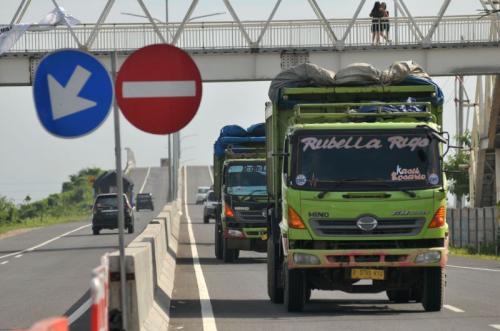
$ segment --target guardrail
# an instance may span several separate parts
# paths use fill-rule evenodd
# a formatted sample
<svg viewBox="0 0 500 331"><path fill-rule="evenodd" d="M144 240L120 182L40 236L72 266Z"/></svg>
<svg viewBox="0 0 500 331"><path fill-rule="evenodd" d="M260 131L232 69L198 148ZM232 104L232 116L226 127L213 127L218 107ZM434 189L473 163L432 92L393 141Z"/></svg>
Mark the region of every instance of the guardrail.
<svg viewBox="0 0 500 331"><path fill-rule="evenodd" d="M272 21L263 35L259 38L266 25L266 21L253 21L241 22L250 39L246 39L237 22L190 22L185 25L175 43L179 47L189 50L211 50L268 49L335 48L340 49L352 47L371 47L372 39L371 29L372 19L358 19L354 21L350 19L337 19L328 21L335 38L320 20L302 20ZM406 17L389 18L391 46L419 46L423 47L442 46L449 44L473 45L475 43L497 43L500 39L500 24L490 16L484 17L473 15L469 16L445 16L439 21L434 17L416 17L412 20ZM96 37L89 49L93 51L125 51L139 48L149 44L162 42L150 23L143 24L104 24L100 26ZM60 26L51 31L41 32L27 32L10 51L12 52L43 52L63 48L74 48L79 47L66 26ZM172 42L181 25L180 23L160 24L156 25L167 42ZM89 38L95 26L94 24L85 24L73 27L75 35L83 43Z"/></svg>
<svg viewBox="0 0 500 331"><path fill-rule="evenodd" d="M499 214L497 207L485 207L483 208L473 208L451 209L447 209L447 222L449 226L450 233L449 240L451 246L459 248L467 248L473 253L486 253L498 255L500 243L499 222L498 220Z"/></svg>

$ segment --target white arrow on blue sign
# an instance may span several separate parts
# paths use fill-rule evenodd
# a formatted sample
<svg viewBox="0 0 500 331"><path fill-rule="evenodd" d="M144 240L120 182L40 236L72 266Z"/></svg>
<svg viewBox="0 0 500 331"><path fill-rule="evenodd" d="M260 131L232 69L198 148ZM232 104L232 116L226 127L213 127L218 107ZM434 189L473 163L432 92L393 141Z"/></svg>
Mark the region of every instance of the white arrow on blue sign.
<svg viewBox="0 0 500 331"><path fill-rule="evenodd" d="M75 138L89 133L101 125L108 115L113 99L113 85L109 73L99 60L87 53L79 50L61 50L51 53L43 58L37 68L33 85L33 92L38 118L45 129L56 136L66 138Z"/></svg>

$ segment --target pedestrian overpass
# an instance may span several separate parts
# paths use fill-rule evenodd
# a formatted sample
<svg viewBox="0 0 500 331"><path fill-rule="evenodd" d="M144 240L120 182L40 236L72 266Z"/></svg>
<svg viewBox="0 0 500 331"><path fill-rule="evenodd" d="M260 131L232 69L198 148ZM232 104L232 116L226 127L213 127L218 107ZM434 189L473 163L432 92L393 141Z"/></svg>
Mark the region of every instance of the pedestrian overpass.
<svg viewBox="0 0 500 331"><path fill-rule="evenodd" d="M359 15L364 6L372 6L364 0L360 0L351 18L327 18L317 0L302 0L309 4L315 14L316 19L298 20L275 20L275 15L280 6L286 6L286 1L277 0L265 21L241 21L230 0L221 0L232 18L228 21L199 22L192 19L199 0L192 0L182 22L159 22L153 18L144 0L137 0L148 23L104 23L116 0L107 0L97 21L89 24L58 26L46 32L27 31L8 52L0 56L0 86L28 86L32 83L34 71L41 58L47 53L60 48L78 48L91 52L110 67L110 54L117 53L118 65L135 49L154 43L171 43L188 51L196 62L205 82L223 82L269 80L282 70L300 63L311 62L335 71L353 62L368 62L379 68L386 68L396 60L412 60L423 66L428 73L434 76L477 75L478 80L474 110L473 147L471 170L471 203L475 206L491 205L497 201L496 190L500 191L500 167L495 167L500 161L500 92L500 85L490 75L500 74L500 5L498 0L477 0L477 8L484 11L461 16L446 16L447 9L454 4L454 0L442 0L440 10L433 16L417 17L408 9L407 2L418 0L393 0L394 16L390 18L391 42L372 46L371 31L372 20ZM30 4L30 0L21 0L10 24L19 23ZM58 5L56 0L48 1L48 4Z"/></svg>
<svg viewBox="0 0 500 331"><path fill-rule="evenodd" d="M498 21L498 12L480 16L477 12L464 16L446 16L447 9L454 4L452 0L444 0L440 9L435 16L423 17L414 17L407 7L405 0L394 0L395 16L390 18L391 32L391 44L372 45L370 28L372 23L370 18L363 18L358 15L363 7L373 5L365 0L360 0L352 17L327 19L316 0L307 0L318 18L311 20L274 20L275 12L287 3L277 0L266 21L242 21L229 0L222 0L232 18L229 22L199 22L191 20L199 0L192 0L182 22L168 23L158 23L152 16L143 0L137 0L148 19L147 23L140 24L104 23L115 1L108 0L96 23L74 26L59 26L52 30L44 32L28 31L13 47L9 52L0 57L0 85L31 85L34 67L45 53L62 48L79 48L87 50L101 58L105 64L109 63L109 54L116 51L120 62L132 51L145 45L164 42L174 44L188 51L200 68L203 79L207 82L270 80L281 70L299 63L310 62L335 70L354 62L369 62L380 68L385 68L394 61L412 59L424 67L431 75L438 76L463 74L470 75L500 73L500 58L498 54L500 25ZM30 3L30 0L21 0L19 7L11 23L19 22ZM497 5L491 0L477 1L478 9L495 10Z"/></svg>

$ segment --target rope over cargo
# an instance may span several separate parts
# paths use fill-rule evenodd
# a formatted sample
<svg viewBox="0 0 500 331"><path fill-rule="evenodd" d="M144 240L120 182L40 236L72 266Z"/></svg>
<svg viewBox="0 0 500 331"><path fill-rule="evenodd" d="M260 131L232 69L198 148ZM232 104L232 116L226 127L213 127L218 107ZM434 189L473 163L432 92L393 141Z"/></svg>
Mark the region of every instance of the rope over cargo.
<svg viewBox="0 0 500 331"><path fill-rule="evenodd" d="M354 63L342 69L337 73L310 63L306 63L298 65L283 71L276 76L271 82L268 94L271 101L278 102L280 97L280 92L283 88L300 87L326 87L349 86L361 86L380 85L385 86L389 85L393 86L404 85L429 85L434 86L436 93L435 97L432 103L438 105L442 105L444 101L444 97L442 91L438 86L423 69L420 65L412 61L396 61L387 69L382 71L367 63Z"/></svg>
<svg viewBox="0 0 500 331"><path fill-rule="evenodd" d="M245 129L237 125L226 125L221 129L220 134L218 138L214 144L214 153L217 157L221 157L224 155L225 151L228 146L232 146L234 150L234 148L240 148L247 147L253 144L260 144L265 143L266 139L265 134L265 123L257 123Z"/></svg>

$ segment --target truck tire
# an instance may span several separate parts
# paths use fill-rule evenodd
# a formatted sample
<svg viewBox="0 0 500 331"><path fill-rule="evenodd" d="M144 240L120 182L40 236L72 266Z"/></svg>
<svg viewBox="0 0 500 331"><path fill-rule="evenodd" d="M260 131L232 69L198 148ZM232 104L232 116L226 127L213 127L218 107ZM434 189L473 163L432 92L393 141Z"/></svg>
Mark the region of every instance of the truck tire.
<svg viewBox="0 0 500 331"><path fill-rule="evenodd" d="M295 269L288 270L286 261L284 264L285 272L285 279L284 302L286 307L289 312L302 312L306 299L306 283L304 271Z"/></svg>
<svg viewBox="0 0 500 331"><path fill-rule="evenodd" d="M306 303L310 301L312 293L312 289L309 287L307 287L306 289L306 293L305 300L306 298Z"/></svg>
<svg viewBox="0 0 500 331"><path fill-rule="evenodd" d="M268 295L272 303L283 303L284 297L283 286L280 282L280 278L282 261L280 259L279 249L279 245L276 245L270 237L267 242L267 283Z"/></svg>
<svg viewBox="0 0 500 331"><path fill-rule="evenodd" d="M220 228L220 225L216 222L214 231L215 235L214 241L215 257L220 260L223 258L222 241L222 236Z"/></svg>
<svg viewBox="0 0 500 331"><path fill-rule="evenodd" d="M444 300L445 288L445 273L443 268L439 267L429 267L424 270L423 293L422 301L422 305L426 311L434 312L436 311L440 311L442 308Z"/></svg>
<svg viewBox="0 0 500 331"><path fill-rule="evenodd" d="M410 301L414 301L418 303L420 302L421 304L422 300L423 294L422 295L423 289L421 284L418 284L411 288Z"/></svg>
<svg viewBox="0 0 500 331"><path fill-rule="evenodd" d="M96 228L93 228L92 231L93 231L93 235L99 235L100 233L100 229Z"/></svg>
<svg viewBox="0 0 500 331"><path fill-rule="evenodd" d="M408 303L410 300L410 290L408 289L399 289L397 290L387 290L386 292L388 297L390 301L392 301L396 303Z"/></svg>
<svg viewBox="0 0 500 331"><path fill-rule="evenodd" d="M235 261L239 255L239 251L236 249L231 249L227 247L228 245L228 239L224 238L223 241L223 261L226 263L230 263Z"/></svg>

